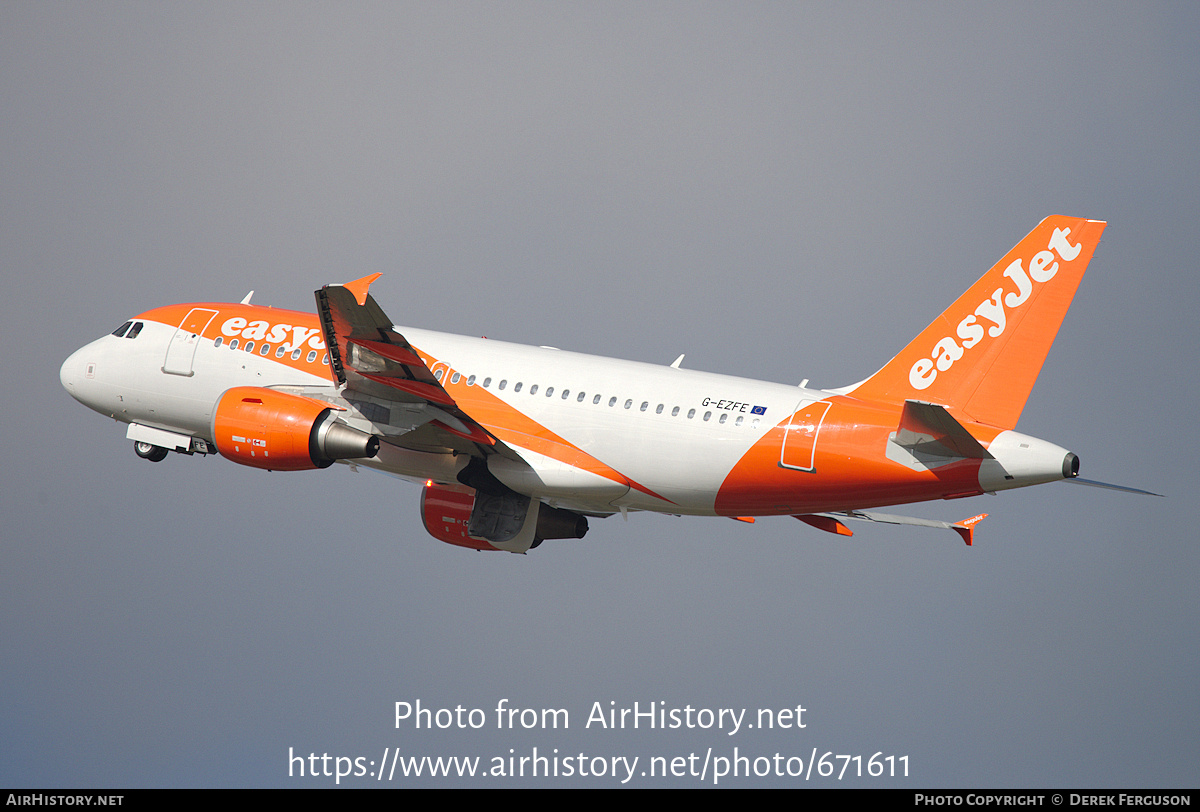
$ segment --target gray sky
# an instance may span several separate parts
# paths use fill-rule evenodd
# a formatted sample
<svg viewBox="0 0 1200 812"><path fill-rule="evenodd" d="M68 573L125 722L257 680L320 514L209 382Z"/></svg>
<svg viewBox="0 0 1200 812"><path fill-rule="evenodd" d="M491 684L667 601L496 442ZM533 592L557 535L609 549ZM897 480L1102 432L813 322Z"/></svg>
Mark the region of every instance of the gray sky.
<svg viewBox="0 0 1200 812"><path fill-rule="evenodd" d="M4 525L0 577L0 784L44 786L327 786L288 776L288 750L377 759L387 745L414 756L560 754L663 756L840 753L909 755L909 786L1195 786L1200 755L1195 521L1196 281L1192 223L1199 208L1198 10L1190 4L273 4L0 3L0 262L9 418L0 481ZM467 553L426 536L417 512L418 488L369 472L262 473L218 459L173 458L153 468L133 455L122 428L79 406L58 385L58 366L70 352L153 305L254 296L257 303L309 310L317 286L383 271L372 292L394 320L406 324L661 363L780 381L838 387L870 375L1045 215L1105 218L1110 224L1017 428L1078 452L1085 476L1166 492L1165 501L1061 485L911 508L911 514L953 520L988 511L970 550L949 533L865 525L845 541L784 518L744 523L637 515L594 522L586 540L549 542L526 557ZM807 708L803 731L605 731L583 728L592 702L718 708ZM569 709L570 730L478 731L394 729L393 702L490 710L504 697L517 707ZM697 786L696 779L635 779L651 786ZM614 786L610 777L538 784Z"/></svg>

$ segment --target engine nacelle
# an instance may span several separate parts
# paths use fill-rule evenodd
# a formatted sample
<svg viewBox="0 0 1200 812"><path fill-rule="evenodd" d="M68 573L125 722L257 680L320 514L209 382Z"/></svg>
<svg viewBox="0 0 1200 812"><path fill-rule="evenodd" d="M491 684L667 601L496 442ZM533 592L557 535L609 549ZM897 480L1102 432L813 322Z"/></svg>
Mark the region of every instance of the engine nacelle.
<svg viewBox="0 0 1200 812"><path fill-rule="evenodd" d="M224 456L241 464L269 470L304 470L329 467L336 460L374 457L379 449L379 438L337 421L329 404L309 398L260 387L235 387L225 392L218 400L212 419L212 435L218 450Z"/></svg>
<svg viewBox="0 0 1200 812"><path fill-rule="evenodd" d="M421 517L427 532L439 540L452 544L478 550L498 550L485 540L471 537L468 533L468 526L475 500L475 489L460 485L442 485L428 482L422 490L421 503Z"/></svg>
<svg viewBox="0 0 1200 812"><path fill-rule="evenodd" d="M422 489L421 514L426 530L437 539L452 544L478 550L507 550L511 552L524 552L539 545L545 539L568 538L582 538L588 530L587 518L575 512L546 505L537 500L526 497L528 507L518 521L520 528L515 534L505 534L503 538L491 539L481 536L471 535L469 531L473 517L477 527L495 527L506 522L494 521L497 517L487 515L485 511L496 508L496 496L491 496L477 506L476 489L459 484L445 485L430 482ZM511 497L521 499L520 495L512 492Z"/></svg>

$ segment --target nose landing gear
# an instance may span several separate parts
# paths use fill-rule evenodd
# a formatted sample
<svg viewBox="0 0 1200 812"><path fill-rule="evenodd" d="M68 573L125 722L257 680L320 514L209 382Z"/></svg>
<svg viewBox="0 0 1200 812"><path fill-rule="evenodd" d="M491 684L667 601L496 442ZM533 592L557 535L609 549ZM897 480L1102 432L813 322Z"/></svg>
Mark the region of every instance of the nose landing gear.
<svg viewBox="0 0 1200 812"><path fill-rule="evenodd" d="M168 454L168 449L146 442L138 441L134 441L134 449L137 456L152 462L159 462L166 458Z"/></svg>

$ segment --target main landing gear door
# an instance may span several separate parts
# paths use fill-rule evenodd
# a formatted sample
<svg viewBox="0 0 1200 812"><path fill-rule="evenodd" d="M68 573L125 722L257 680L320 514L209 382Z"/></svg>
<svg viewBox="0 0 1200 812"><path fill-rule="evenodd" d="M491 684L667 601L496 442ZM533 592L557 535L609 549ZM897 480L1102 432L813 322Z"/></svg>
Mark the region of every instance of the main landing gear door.
<svg viewBox="0 0 1200 812"><path fill-rule="evenodd" d="M786 428L781 451L780 467L806 472L812 472L814 468L816 442L823 420L831 404L825 401L803 401L799 403Z"/></svg>
<svg viewBox="0 0 1200 812"><path fill-rule="evenodd" d="M193 376L193 359L203 331L217 314L215 310L200 308L193 308L179 325L168 346L162 370L165 373L186 376Z"/></svg>

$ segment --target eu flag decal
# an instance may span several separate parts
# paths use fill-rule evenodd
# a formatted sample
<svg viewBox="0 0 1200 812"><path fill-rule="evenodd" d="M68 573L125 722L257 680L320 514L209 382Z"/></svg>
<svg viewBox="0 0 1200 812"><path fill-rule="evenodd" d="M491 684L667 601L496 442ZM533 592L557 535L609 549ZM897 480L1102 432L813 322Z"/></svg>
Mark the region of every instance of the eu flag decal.
<svg viewBox="0 0 1200 812"><path fill-rule="evenodd" d="M761 415L765 414L766 408L765 406L754 406L751 410L751 414L756 415Z"/></svg>

